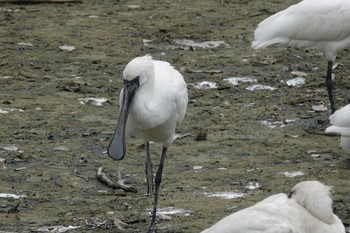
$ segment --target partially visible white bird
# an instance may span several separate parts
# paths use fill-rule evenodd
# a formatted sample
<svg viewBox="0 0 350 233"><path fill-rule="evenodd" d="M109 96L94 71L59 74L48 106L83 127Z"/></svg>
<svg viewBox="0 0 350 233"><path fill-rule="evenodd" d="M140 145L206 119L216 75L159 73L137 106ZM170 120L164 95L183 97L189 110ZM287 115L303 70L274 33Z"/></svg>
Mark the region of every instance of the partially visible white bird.
<svg viewBox="0 0 350 233"><path fill-rule="evenodd" d="M331 187L325 185L317 181L304 181L295 185L289 195L281 193L273 195L250 207L234 213L224 218L211 227L201 233L345 233L345 228L341 221L337 216L333 214L332 207L332 201L330 194Z"/></svg>
<svg viewBox="0 0 350 233"><path fill-rule="evenodd" d="M342 108L336 111L335 112L335 113L330 116L330 122L332 126L327 127L325 132L328 133L332 133L339 134L341 135L340 144L343 149L345 149L350 150L350 103Z"/></svg>
<svg viewBox="0 0 350 233"><path fill-rule="evenodd" d="M293 5L286 9L277 13L262 21L258 26L254 33L254 40L252 43L252 48L259 49L275 44L286 44L289 46L302 48L303 47L315 48L324 54L328 62L328 66L326 79L326 83L332 114L336 110L333 98L332 66L339 51L350 46L350 0L303 0L297 4Z"/></svg>
<svg viewBox="0 0 350 233"><path fill-rule="evenodd" d="M163 143L163 148L158 170L155 179L155 183L154 204L149 232L155 231L155 222L157 209L159 189L161 182L164 163L167 149L173 143L176 126L182 122L186 112L188 101L187 86L181 74L171 66L168 62L153 60L151 56L148 55L135 58L128 63L123 72L124 87L121 92L119 101L121 110L117 128L112 140L108 148L108 153L110 157L116 160L121 160L124 156L126 152L125 139L125 135L132 135L146 140L146 162L147 194L153 193L153 179L152 164L149 149L149 140Z"/></svg>

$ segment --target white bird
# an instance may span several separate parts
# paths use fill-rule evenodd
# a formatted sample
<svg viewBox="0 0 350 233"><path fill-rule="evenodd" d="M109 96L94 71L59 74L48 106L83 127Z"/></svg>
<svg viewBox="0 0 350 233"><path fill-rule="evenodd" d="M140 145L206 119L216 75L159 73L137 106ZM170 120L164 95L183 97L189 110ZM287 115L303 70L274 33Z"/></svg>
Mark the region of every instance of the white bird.
<svg viewBox="0 0 350 233"><path fill-rule="evenodd" d="M332 133L339 134L341 135L340 144L343 149L345 149L350 150L350 103L342 108L336 111L330 117L330 123L333 125L326 128L325 132L328 133Z"/></svg>
<svg viewBox="0 0 350 233"><path fill-rule="evenodd" d="M326 78L326 83L332 114L335 110L335 106L333 96L332 66L339 51L350 46L350 0L303 0L303 1L273 15L262 21L258 26L254 33L254 40L252 43L252 48L259 49L275 44L286 44L289 46L303 48L314 48L322 52L325 56L328 62L328 66Z"/></svg>
<svg viewBox="0 0 350 233"><path fill-rule="evenodd" d="M322 233L345 233L345 228L341 221L337 216L333 214L332 207L332 200L330 196L331 187L325 185L317 181L304 181L295 185L289 195L283 193L273 195L250 207L234 213L224 218L211 227L201 233Z"/></svg>
<svg viewBox="0 0 350 233"><path fill-rule="evenodd" d="M171 66L168 62L153 60L151 56L148 55L135 58L128 63L123 72L124 87L121 92L119 101L121 110L117 128L112 140L108 148L108 153L110 157L116 160L121 160L124 156L126 152L125 139L125 135L129 135L138 137L146 141L146 162L147 194L153 193L153 179L152 164L149 149L149 141L161 142L163 146L161 158L155 180L154 204L149 232L155 231L155 223L158 200L159 189L162 177L162 173L167 150L174 140L176 126L182 122L186 112L188 101L187 86L181 74Z"/></svg>

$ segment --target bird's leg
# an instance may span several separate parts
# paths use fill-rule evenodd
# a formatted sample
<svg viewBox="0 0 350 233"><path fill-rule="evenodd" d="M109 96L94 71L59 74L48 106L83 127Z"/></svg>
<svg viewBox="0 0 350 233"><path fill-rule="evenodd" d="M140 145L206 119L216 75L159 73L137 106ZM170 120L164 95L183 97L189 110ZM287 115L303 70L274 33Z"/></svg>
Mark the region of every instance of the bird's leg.
<svg viewBox="0 0 350 233"><path fill-rule="evenodd" d="M152 163L150 153L149 143L147 140L146 145L146 155L145 170L147 182L147 195L149 195L153 193L153 176Z"/></svg>
<svg viewBox="0 0 350 233"><path fill-rule="evenodd" d="M162 173L165 159L166 155L167 149L166 147L163 147L161 158L159 165L158 171L157 171L155 179L155 188L154 201L154 205L152 214L152 218L150 226L148 232L151 233L156 232L156 224L155 224L157 209L158 202L158 198L159 190L162 179Z"/></svg>
<svg viewBox="0 0 350 233"><path fill-rule="evenodd" d="M333 89L332 72L333 62L331 61L328 62L327 72L326 81L326 85L328 93L330 104L332 115L335 111L335 106L333 96Z"/></svg>

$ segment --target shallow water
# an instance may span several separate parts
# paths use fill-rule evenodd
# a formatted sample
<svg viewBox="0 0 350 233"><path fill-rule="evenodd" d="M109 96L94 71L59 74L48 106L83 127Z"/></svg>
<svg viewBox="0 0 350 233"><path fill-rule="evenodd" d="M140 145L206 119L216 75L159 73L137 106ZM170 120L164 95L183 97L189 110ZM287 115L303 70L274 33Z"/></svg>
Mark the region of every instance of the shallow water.
<svg viewBox="0 0 350 233"><path fill-rule="evenodd" d="M262 51L251 51L250 44L256 24L269 15L286 7L296 1L232 1L197 1L188 6L188 1L86 1L82 4L26 4L22 5L0 4L1 47L0 60L0 117L2 124L0 135L0 157L6 161L0 165L0 193L18 196L0 197L0 231L22 232L43 231L43 227L64 226L68 232L145 232L149 223L149 211L152 206L152 199L144 195L146 187L144 172L144 143L138 139L128 139L128 153L123 161L113 162L105 152L117 123L119 91L122 85L121 74L126 63L137 55L150 54L155 58L168 61L183 74L188 85L190 101L187 114L177 133L186 136L176 139L168 151L160 197L159 208L165 210L184 210L164 213L158 223L160 232L199 232L232 212L248 206L274 193L287 192L298 182L304 180L319 180L333 187L335 212L348 228L350 223L350 167L349 154L340 149L338 136L325 135L324 130L328 124L329 111L314 111L312 106L323 105L329 109L327 94L324 83L326 64L323 55L313 50L299 50L275 46ZM349 74L350 56L348 50L340 52L337 60L340 64L335 70L335 94L337 106L347 105L350 84ZM106 175L117 180L117 171L121 171L126 183L138 188L138 193L126 193L106 187L95 178L98 167L104 167ZM288 86L286 82L294 78L293 70L306 73L304 85ZM205 194L243 192L241 197L231 199L209 196ZM256 79L256 83L243 82L233 85L223 79L232 77ZM216 82L215 89L197 89L192 84L204 81ZM155 142L150 146L154 153L153 162L158 163L161 146ZM246 90L254 84L270 86L275 90ZM197 46L209 41L224 41L205 47ZM62 45L75 47L72 51L59 49ZM259 188L249 188L250 182L259 183ZM192 45L178 43L187 40L193 41ZM119 229L119 220L128 224ZM103 98L107 101L93 103ZM71 230L70 225L80 227Z"/></svg>

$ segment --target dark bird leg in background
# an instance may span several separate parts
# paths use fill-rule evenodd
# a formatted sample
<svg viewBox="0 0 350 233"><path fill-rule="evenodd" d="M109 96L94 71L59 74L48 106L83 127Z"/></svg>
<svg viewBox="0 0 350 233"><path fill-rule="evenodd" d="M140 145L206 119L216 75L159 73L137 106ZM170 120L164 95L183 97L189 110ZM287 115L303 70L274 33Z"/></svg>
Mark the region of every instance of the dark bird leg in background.
<svg viewBox="0 0 350 233"><path fill-rule="evenodd" d="M159 190L162 179L162 173L165 159L167 150L167 148L163 147L161 158L159 165L158 171L157 171L155 179L155 187L154 202L154 206L152 214L152 218L148 233L152 233L157 231L155 229L156 225L155 223L157 211L158 199Z"/></svg>
<svg viewBox="0 0 350 233"><path fill-rule="evenodd" d="M333 62L331 61L329 61L328 64L326 80L326 85L328 93L329 100L330 102L331 112L332 114L336 111L333 97L333 89L332 72Z"/></svg>
<svg viewBox="0 0 350 233"><path fill-rule="evenodd" d="M146 143L146 155L145 170L147 182L147 195L151 195L153 192L153 176L152 163L150 155L150 148L148 140Z"/></svg>

